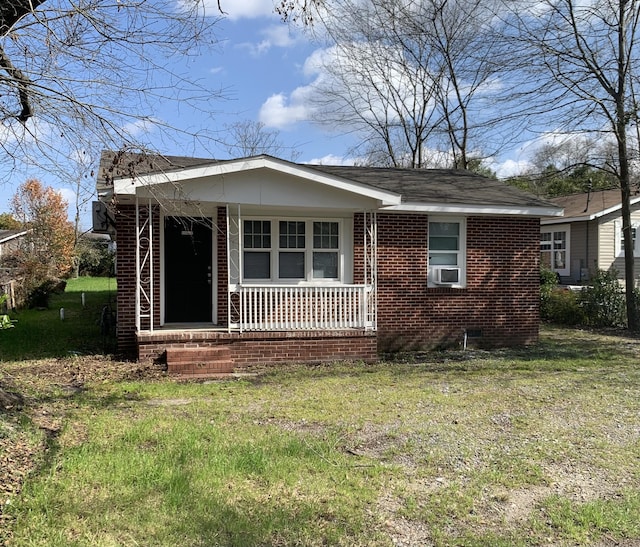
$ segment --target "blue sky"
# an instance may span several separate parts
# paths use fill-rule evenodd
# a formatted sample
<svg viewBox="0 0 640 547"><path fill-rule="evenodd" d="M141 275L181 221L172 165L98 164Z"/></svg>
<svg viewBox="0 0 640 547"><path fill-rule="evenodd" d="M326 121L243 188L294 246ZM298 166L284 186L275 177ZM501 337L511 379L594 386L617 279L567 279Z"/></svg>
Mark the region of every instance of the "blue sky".
<svg viewBox="0 0 640 547"><path fill-rule="evenodd" d="M297 150L299 163L352 163L348 150L353 138L329 133L327 129L310 122L310 86L320 74L313 61L322 52L322 45L313 41L300 29L286 25L273 13L272 0L223 0L222 5L228 14L216 25L215 35L221 41L215 48L190 61L188 67L193 77L203 80L208 87L224 89L227 98L214 102L215 113L205 121L198 112L182 107L178 110L175 104L158 104L155 112L147 113L171 125L196 128L203 123L215 125L210 130L223 130L224 126L242 120L262 121L267 129L279 131L282 143ZM45 184L60 190L71 205L75 200L73 190L54 176L24 168L16 171L10 182L0 184L0 212L9 211L9 201L18 185L30 177L38 178ZM162 146L162 152L171 155L193 155L222 158L229 156L223 147L195 151L191 142L182 144L178 141L167 147ZM499 158L493 166L500 175L509 175L519 171L526 162L526 154L516 151L503 158ZM90 228L89 202L82 223L84 228ZM216 8L216 0L211 0L210 12ZM144 135L152 140L154 135Z"/></svg>

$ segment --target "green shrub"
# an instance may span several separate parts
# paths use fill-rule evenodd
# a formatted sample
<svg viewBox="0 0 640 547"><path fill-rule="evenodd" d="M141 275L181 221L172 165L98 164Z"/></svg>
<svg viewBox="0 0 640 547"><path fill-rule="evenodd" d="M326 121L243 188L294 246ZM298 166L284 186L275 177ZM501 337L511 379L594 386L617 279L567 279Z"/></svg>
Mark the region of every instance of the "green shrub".
<svg viewBox="0 0 640 547"><path fill-rule="evenodd" d="M563 325L578 325L585 323L585 314L580 302L580 294L574 291L562 289L555 287L546 294L542 301L541 308L541 319Z"/></svg>
<svg viewBox="0 0 640 547"><path fill-rule="evenodd" d="M542 319L550 320L550 310L552 293L557 289L558 281L557 273L542 264L540 272L540 296L541 300L540 313Z"/></svg>
<svg viewBox="0 0 640 547"><path fill-rule="evenodd" d="M586 325L596 327L626 327L626 304L624 292L617 278L617 272L613 270L599 270L590 278L590 285L583 288L580 294L580 303L584 312Z"/></svg>

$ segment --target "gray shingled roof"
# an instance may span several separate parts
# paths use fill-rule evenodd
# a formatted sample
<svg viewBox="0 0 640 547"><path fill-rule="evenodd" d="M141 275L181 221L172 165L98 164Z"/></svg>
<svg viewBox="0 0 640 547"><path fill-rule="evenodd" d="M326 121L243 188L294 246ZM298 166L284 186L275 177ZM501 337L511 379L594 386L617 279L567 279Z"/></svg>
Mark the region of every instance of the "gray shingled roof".
<svg viewBox="0 0 640 547"><path fill-rule="evenodd" d="M401 195L403 204L458 204L478 206L533 207L556 207L551 202L543 200L498 180L485 177L468 171L441 169L408 169L298 164L302 167L309 168L344 179ZM178 170L186 168L222 163L235 160L220 160L174 156L163 156L132 154L122 154L114 165L115 152L103 152L97 179L98 191L108 189L113 178L125 177Z"/></svg>
<svg viewBox="0 0 640 547"><path fill-rule="evenodd" d="M13 230L3 229L1 230L0 231L0 242L4 242L27 232L23 229L15 229Z"/></svg>
<svg viewBox="0 0 640 547"><path fill-rule="evenodd" d="M103 151L101 155L96 182L98 193L111 187L113 179L137 176L153 173L158 173L217 163L217 160L201 158L133 153L117 153L113 151Z"/></svg>
<svg viewBox="0 0 640 547"><path fill-rule="evenodd" d="M447 203L484 206L504 206L549 207L553 204L500 181L467 171L443 169L408 169L313 165L312 168L351 180L396 193L402 195L402 203Z"/></svg>
<svg viewBox="0 0 640 547"><path fill-rule="evenodd" d="M564 209L564 219L570 220L577 218L595 218L602 215L604 211L621 206L621 193L620 189L592 191L589 193L582 193L559 197L551 199L551 202ZM631 195L632 201L640 199L640 195Z"/></svg>

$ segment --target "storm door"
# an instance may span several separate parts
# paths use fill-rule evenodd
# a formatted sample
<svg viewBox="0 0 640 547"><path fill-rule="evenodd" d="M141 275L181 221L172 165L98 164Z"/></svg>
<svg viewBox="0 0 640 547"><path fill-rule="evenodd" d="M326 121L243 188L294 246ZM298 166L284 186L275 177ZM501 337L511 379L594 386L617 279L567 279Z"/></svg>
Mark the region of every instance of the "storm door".
<svg viewBox="0 0 640 547"><path fill-rule="evenodd" d="M164 228L164 283L165 323L181 323L212 322L213 271L212 256L212 220L208 218L178 217L165 217Z"/></svg>

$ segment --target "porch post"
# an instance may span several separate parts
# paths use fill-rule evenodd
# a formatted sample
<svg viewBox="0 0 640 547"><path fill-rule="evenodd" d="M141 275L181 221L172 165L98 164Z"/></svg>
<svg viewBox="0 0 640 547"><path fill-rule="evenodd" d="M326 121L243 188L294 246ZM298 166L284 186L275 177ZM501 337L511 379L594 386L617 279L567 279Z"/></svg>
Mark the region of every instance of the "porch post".
<svg viewBox="0 0 640 547"><path fill-rule="evenodd" d="M142 318L149 318L149 330L153 331L154 327L153 322L154 298L153 237L153 224L152 203L149 199L147 206L147 217L145 221L141 223L140 218L141 209L138 196L136 196L135 208L136 244L136 280L135 303L135 322L136 332L142 331ZM146 267L148 270L148 277L143 281L142 277ZM141 247L145 243L145 250L143 255Z"/></svg>
<svg viewBox="0 0 640 547"><path fill-rule="evenodd" d="M243 296L240 283L241 279L242 266L241 216L241 207L239 203L237 206L237 214L234 220L231 216L231 208L228 203L226 206L226 220L227 224L226 237L227 259L227 291L228 295L227 302L227 328L229 333L233 328L234 323L233 321L234 317L238 316L238 323L237 327L242 331L242 323L241 319L242 301ZM238 296L237 308L234 315L234 292L237 292ZM236 236L237 242L232 248L233 240L232 236ZM237 281L232 277L237 274ZM231 288L235 286L235 291Z"/></svg>
<svg viewBox="0 0 640 547"><path fill-rule="evenodd" d="M141 325L140 310L140 296L141 284L140 280L141 274L140 269L140 230L139 207L139 199L136 195L135 204L135 213L136 251L136 278L135 301L135 321L136 333L140 332Z"/></svg>
<svg viewBox="0 0 640 547"><path fill-rule="evenodd" d="M366 210L363 214L363 233L364 243L363 247L364 251L364 282L370 289L366 297L365 322L366 326L373 329L377 329L377 218L376 211L367 214Z"/></svg>

